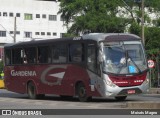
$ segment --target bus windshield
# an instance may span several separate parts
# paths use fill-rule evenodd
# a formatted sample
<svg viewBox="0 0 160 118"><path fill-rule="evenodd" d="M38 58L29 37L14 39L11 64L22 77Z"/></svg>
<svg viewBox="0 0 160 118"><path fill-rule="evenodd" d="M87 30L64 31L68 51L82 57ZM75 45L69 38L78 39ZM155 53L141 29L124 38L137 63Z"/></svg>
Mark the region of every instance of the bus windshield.
<svg viewBox="0 0 160 118"><path fill-rule="evenodd" d="M116 74L134 74L139 73L146 70L147 68L147 64L145 59L145 55L143 49L143 48L140 42L133 42L135 41L130 42L124 41L125 42L120 41L122 42L115 42L104 44L103 51L104 49L104 59L103 70L106 72Z"/></svg>

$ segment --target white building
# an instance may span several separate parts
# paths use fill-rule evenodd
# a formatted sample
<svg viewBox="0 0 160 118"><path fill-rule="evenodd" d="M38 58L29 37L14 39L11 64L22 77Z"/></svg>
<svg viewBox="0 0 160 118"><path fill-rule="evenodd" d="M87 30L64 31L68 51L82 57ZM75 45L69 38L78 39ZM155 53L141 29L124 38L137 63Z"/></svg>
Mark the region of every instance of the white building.
<svg viewBox="0 0 160 118"><path fill-rule="evenodd" d="M13 43L14 41L14 31L16 31L16 42L23 41L27 41L35 38L42 39L58 38L63 36L62 35L67 31L65 25L64 27L63 22L59 13L58 15L60 1L59 3L58 0L48 1L25 0L0 0L0 48L1 46L2 48L5 43ZM0 53L0 57L1 59L1 55Z"/></svg>
<svg viewBox="0 0 160 118"><path fill-rule="evenodd" d="M62 37L62 33L66 33L66 29L63 25L63 22L61 18L60 14L58 14L59 8L59 2L53 1L45 1L27 0L0 0L0 43L9 43L13 42L15 20L16 22L16 42L29 40L32 38L57 38ZM16 16L16 21L15 19Z"/></svg>

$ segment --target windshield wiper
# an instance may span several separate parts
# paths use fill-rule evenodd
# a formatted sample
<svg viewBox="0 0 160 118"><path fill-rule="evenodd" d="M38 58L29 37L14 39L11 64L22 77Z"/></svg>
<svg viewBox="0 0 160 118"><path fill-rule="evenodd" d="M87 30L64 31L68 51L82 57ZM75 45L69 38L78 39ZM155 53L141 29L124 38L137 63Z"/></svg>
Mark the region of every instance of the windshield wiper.
<svg viewBox="0 0 160 118"><path fill-rule="evenodd" d="M140 73L142 72L135 62L134 61L129 55L128 50L125 48L124 43L123 41L123 44L125 52L125 58L124 56L126 63L125 61L125 66L124 64L120 66L119 70L118 71L118 75L120 73L122 68L125 67L129 67L129 59L130 59L134 66L137 68L139 74ZM129 68L128 71L129 73Z"/></svg>
<svg viewBox="0 0 160 118"><path fill-rule="evenodd" d="M142 71L140 69L130 56L128 55L128 59L130 59L134 65L135 65L139 72L140 74ZM126 52L128 53L128 51ZM127 61L128 63L128 60Z"/></svg>

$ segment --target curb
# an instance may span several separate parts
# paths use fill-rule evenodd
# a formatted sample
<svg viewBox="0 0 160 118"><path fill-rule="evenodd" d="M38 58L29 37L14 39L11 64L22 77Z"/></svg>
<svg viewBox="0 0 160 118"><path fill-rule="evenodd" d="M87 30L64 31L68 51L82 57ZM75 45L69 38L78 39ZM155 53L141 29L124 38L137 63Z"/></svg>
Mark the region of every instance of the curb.
<svg viewBox="0 0 160 118"><path fill-rule="evenodd" d="M160 101L157 102L153 101L155 102L151 101L145 101L143 102L127 102L126 107L128 108L141 109L160 109Z"/></svg>
<svg viewBox="0 0 160 118"><path fill-rule="evenodd" d="M160 88L152 88L149 90L149 94L160 94Z"/></svg>
<svg viewBox="0 0 160 118"><path fill-rule="evenodd" d="M0 89L5 89L5 87L0 87Z"/></svg>

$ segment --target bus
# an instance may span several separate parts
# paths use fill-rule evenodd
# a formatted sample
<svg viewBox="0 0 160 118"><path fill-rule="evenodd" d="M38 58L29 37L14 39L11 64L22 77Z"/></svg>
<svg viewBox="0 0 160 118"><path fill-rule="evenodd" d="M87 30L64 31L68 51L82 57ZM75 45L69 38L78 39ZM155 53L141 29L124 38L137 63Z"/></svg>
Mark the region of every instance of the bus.
<svg viewBox="0 0 160 118"><path fill-rule="evenodd" d="M79 100L83 102L90 100L93 97L104 97L102 98L112 97L118 100L125 100L127 96L132 95L144 93L148 92L149 87L148 68L147 61L145 55L145 51L142 43L140 37L133 34L123 33L91 33L79 37L67 38L50 39L42 40L34 40L26 42L22 42L10 44L6 44L4 47L5 61L4 76L4 80L6 89L10 91L24 94L28 94L29 98L32 99L42 98L47 94L58 95L62 97L78 97Z"/></svg>

